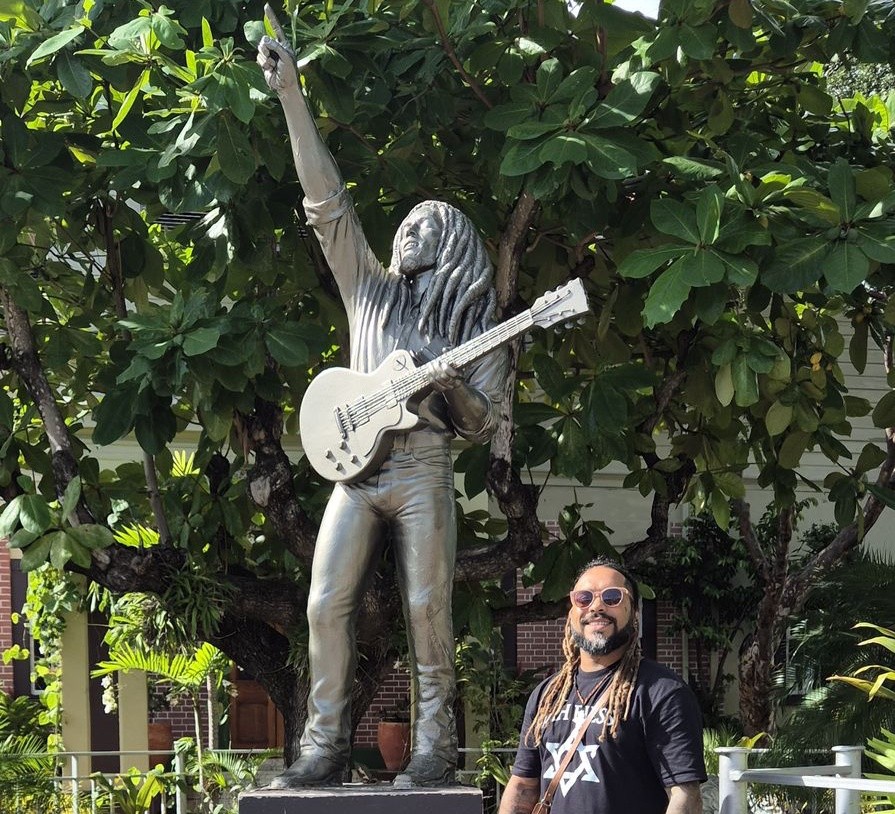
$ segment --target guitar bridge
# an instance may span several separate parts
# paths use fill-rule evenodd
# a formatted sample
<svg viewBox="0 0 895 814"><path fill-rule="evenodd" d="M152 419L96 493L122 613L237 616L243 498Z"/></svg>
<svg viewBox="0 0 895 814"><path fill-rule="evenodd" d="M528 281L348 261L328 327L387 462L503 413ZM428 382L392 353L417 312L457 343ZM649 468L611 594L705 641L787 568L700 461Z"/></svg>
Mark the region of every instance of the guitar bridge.
<svg viewBox="0 0 895 814"><path fill-rule="evenodd" d="M337 426L341 436L345 440L348 436L348 429L346 423L345 417L341 408L337 407L334 410L334 414Z"/></svg>

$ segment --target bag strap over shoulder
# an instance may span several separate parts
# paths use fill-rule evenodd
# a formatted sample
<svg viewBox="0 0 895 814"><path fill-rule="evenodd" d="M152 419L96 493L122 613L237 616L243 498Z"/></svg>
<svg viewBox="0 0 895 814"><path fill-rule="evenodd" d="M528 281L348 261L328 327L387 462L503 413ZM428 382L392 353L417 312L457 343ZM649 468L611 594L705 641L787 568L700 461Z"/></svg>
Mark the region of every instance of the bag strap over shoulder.
<svg viewBox="0 0 895 814"><path fill-rule="evenodd" d="M535 807L532 814L539 814L549 812L556 791L561 779L569 765L586 731L599 709L603 707L608 696L610 687L612 682L610 680L609 684L596 701L590 711L583 720L577 731L573 740L565 754L544 794Z"/></svg>

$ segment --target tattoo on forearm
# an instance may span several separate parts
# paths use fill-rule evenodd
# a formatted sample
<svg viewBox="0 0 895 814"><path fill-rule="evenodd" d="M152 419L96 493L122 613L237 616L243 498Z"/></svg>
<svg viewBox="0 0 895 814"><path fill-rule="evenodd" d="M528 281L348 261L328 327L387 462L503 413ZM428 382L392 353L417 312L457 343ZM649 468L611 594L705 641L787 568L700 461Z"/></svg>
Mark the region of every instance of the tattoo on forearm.
<svg viewBox="0 0 895 814"><path fill-rule="evenodd" d="M501 806L501 814L530 814L539 798L539 787L531 787L517 786L510 794L509 799L505 798Z"/></svg>

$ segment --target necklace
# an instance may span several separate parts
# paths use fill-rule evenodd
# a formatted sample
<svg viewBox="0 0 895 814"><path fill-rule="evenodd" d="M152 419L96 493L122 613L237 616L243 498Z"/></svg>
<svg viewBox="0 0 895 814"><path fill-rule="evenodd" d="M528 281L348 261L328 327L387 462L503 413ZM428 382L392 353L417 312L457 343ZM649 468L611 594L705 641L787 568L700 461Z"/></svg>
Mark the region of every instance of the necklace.
<svg viewBox="0 0 895 814"><path fill-rule="evenodd" d="M592 690L588 693L586 697L582 694L578 686L578 670L576 670L573 684L576 696L582 706L587 706L590 701L604 690L609 684L614 676L615 670L611 670L609 674L604 679L594 686Z"/></svg>

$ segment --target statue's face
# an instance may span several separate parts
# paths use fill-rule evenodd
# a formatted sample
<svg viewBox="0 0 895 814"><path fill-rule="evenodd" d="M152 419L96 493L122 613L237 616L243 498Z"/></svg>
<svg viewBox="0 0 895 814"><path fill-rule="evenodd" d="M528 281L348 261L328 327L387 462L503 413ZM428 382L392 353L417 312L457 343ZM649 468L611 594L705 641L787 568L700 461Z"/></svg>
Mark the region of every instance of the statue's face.
<svg viewBox="0 0 895 814"><path fill-rule="evenodd" d="M398 246L399 256L399 270L404 276L412 277L435 266L437 258L437 251L440 235L439 227L430 213L422 213L404 221L401 226L401 235Z"/></svg>

